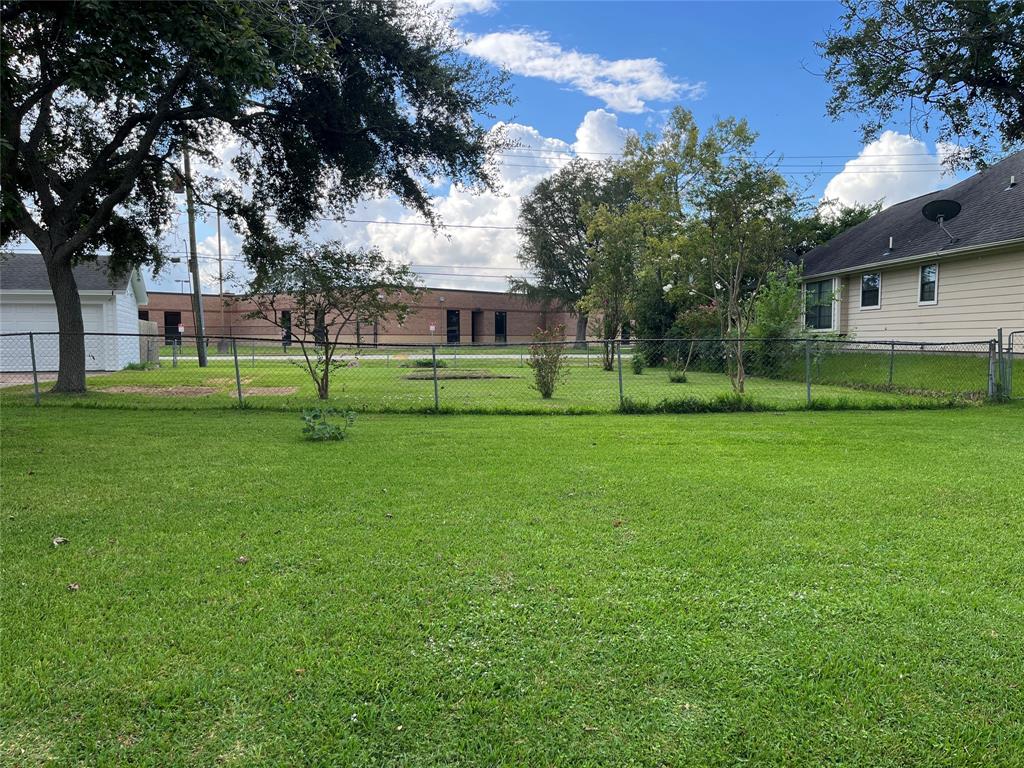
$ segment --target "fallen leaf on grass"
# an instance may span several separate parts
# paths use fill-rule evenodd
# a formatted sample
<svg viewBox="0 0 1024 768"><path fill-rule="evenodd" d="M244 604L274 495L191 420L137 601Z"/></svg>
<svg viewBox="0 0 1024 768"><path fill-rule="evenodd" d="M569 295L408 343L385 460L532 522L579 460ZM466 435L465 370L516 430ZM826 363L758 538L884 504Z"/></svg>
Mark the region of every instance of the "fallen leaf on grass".
<svg viewBox="0 0 1024 768"><path fill-rule="evenodd" d="M248 556L242 555L236 559L236 563L241 564L245 564L249 563L250 559Z"/></svg>
<svg viewBox="0 0 1024 768"><path fill-rule="evenodd" d="M612 522L613 527L617 527L616 528L620 527L624 524L624 520L620 519L614 519Z"/></svg>
<svg viewBox="0 0 1024 768"><path fill-rule="evenodd" d="M68 591L75 592L79 591L80 587L79 583L69 583L67 586Z"/></svg>
<svg viewBox="0 0 1024 768"><path fill-rule="evenodd" d="M52 544L55 548L70 542L66 538L59 536L52 538Z"/></svg>

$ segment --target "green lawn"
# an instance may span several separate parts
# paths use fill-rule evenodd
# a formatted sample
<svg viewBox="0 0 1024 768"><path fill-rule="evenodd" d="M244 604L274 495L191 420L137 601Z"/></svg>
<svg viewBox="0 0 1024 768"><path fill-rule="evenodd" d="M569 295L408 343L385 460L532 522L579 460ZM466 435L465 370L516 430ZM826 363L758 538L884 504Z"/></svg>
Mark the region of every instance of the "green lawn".
<svg viewBox="0 0 1024 768"><path fill-rule="evenodd" d="M566 374L551 400L543 400L533 388L532 370L516 357L487 358L482 354L446 359L438 392L442 410L468 412L611 412L619 409L619 372L602 370L598 357L573 356L569 359ZM165 358L159 368L89 376L90 394L75 398L44 397L44 404L135 405L143 407L220 408L237 404L234 360L217 357L204 369L193 359L179 359L177 366ZM359 358L358 364L333 373L332 405L364 412L403 412L433 410L434 388L430 370L411 367L422 350L397 350L388 354L372 350ZM984 371L952 382L923 374L913 386L908 372L901 374L900 391L878 391L874 370L857 377L847 372L830 380L817 374L812 381L812 397L820 404L841 402L856 408L944 405L952 394L966 393L975 398L985 389ZM315 391L307 372L297 359L271 359L260 355L240 358L240 374L246 404L254 408L293 409L315 403ZM653 405L665 400L710 401L733 392L728 376L718 372L690 370L687 383L670 383L666 368L648 368L637 376L626 361L622 379L624 396L634 403ZM784 379L749 376L746 388L746 397L767 409L797 409L806 407L807 394L802 375ZM9 402L31 402L31 385L4 390L0 397ZM447 378L465 372L491 374L493 378ZM979 361L950 358L955 365L977 367ZM195 387L199 390L180 391L180 387Z"/></svg>
<svg viewBox="0 0 1024 768"><path fill-rule="evenodd" d="M194 412L7 407L2 409L2 631L0 635L0 763L5 765L674 766L1019 766L1024 745L1024 411L1020 405L935 411L556 417L370 415L361 418L344 444L303 443L295 414L227 410Z"/></svg>

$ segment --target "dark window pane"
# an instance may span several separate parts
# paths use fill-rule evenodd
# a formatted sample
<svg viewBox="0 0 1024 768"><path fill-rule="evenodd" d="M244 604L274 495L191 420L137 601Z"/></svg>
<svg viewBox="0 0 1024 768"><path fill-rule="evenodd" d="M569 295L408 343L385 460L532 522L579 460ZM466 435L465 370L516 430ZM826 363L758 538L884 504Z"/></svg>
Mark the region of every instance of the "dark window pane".
<svg viewBox="0 0 1024 768"><path fill-rule="evenodd" d="M832 325L832 280L826 280L808 283L805 287L807 304L805 318L805 326L812 329L830 329Z"/></svg>
<svg viewBox="0 0 1024 768"><path fill-rule="evenodd" d="M495 341L498 343L505 343L507 339L507 314L503 311L495 311Z"/></svg>
<svg viewBox="0 0 1024 768"><path fill-rule="evenodd" d="M921 266L920 287L919 301L924 302L934 302L936 299L936 289L938 268L937 263Z"/></svg>
<svg viewBox="0 0 1024 768"><path fill-rule="evenodd" d="M861 307L873 307L879 305L880 291L880 275L877 273L862 275L861 300Z"/></svg>

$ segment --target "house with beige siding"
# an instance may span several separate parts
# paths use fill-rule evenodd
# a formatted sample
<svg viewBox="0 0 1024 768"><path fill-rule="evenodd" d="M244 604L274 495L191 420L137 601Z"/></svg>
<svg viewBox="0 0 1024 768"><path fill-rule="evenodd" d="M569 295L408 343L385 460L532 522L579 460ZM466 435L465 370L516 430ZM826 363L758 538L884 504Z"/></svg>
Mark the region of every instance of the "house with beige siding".
<svg viewBox="0 0 1024 768"><path fill-rule="evenodd" d="M894 205L809 252L804 258L805 326L810 330L868 340L947 342L981 341L995 338L997 329L1024 330L1024 152L1019 152L952 187ZM922 210L932 201L951 201L931 206L929 219ZM938 221L934 211L945 211L947 215Z"/></svg>

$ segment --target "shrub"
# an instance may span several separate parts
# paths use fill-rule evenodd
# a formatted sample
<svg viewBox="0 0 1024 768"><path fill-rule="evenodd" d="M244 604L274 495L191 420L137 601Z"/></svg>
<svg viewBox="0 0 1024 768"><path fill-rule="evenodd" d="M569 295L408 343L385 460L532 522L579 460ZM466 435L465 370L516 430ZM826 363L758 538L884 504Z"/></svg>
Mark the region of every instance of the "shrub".
<svg viewBox="0 0 1024 768"><path fill-rule="evenodd" d="M671 370L668 375L668 379L670 383L687 383L687 374L685 370L677 370Z"/></svg>
<svg viewBox="0 0 1024 768"><path fill-rule="evenodd" d="M327 418L338 413L332 408L318 408L304 409L302 417L304 424L302 432L308 441L334 441L346 439L348 428L355 422L355 413L351 411L345 412L342 423L330 423Z"/></svg>
<svg viewBox="0 0 1024 768"><path fill-rule="evenodd" d="M565 351L564 334L564 326L560 325L547 331L539 329L533 334L533 343L529 345L529 357L527 364L534 372L534 387L544 399L550 399L553 395L556 384L564 378Z"/></svg>
<svg viewBox="0 0 1024 768"><path fill-rule="evenodd" d="M643 372L645 365L645 358L643 352L637 350L632 354L631 363L632 369L634 374L639 375Z"/></svg>

